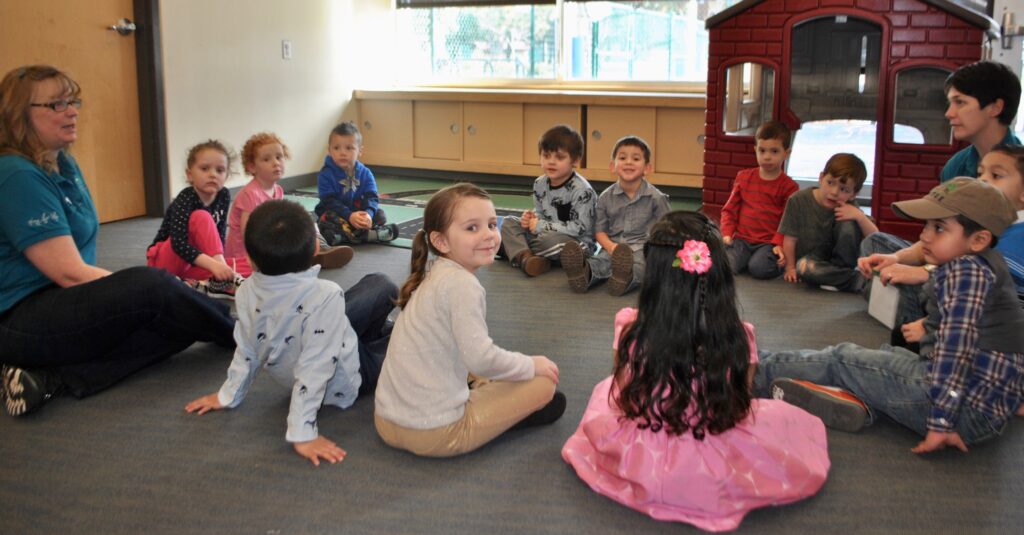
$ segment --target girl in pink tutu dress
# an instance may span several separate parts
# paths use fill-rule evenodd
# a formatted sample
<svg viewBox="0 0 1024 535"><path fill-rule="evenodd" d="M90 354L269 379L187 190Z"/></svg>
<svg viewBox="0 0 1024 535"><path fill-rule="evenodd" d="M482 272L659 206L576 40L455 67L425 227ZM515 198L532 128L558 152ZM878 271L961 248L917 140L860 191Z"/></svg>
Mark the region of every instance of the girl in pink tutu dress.
<svg viewBox="0 0 1024 535"><path fill-rule="evenodd" d="M815 494L822 487L830 467L824 426L819 419L785 402L751 398L750 381L757 358L752 325L741 322L737 311L734 281L717 228L702 213L671 212L653 226L645 250L647 268L637 309L625 308L616 315L614 373L596 386L578 428L562 449L562 456L594 491L657 519L686 522L709 531L735 530L747 512L758 507L790 503Z"/></svg>

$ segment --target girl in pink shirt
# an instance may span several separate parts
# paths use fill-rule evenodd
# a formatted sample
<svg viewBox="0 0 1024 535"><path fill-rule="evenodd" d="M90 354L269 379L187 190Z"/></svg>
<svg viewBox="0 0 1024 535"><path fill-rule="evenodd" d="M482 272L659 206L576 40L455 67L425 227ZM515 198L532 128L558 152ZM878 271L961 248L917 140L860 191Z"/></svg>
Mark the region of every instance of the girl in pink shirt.
<svg viewBox="0 0 1024 535"><path fill-rule="evenodd" d="M244 235L246 224L251 213L256 207L269 200L278 200L284 198L284 191L279 182L283 176L286 159L290 159L289 149L274 133L262 132L249 137L242 150L242 161L245 171L254 178L238 193L235 201L231 207L228 219L228 233L226 243L226 255L230 257L247 257L244 243ZM321 247L314 261L326 269L341 267L350 261L354 253L350 247L329 247L317 231Z"/></svg>
<svg viewBox="0 0 1024 535"><path fill-rule="evenodd" d="M251 136L244 145L242 152L242 161L245 172L254 178L240 191L231 207L228 219L228 233L226 247L226 257L245 257L244 230L250 214L259 205L269 200L283 199L284 193L283 189L278 183L283 176L285 160L290 158L288 147L273 133L262 132Z"/></svg>

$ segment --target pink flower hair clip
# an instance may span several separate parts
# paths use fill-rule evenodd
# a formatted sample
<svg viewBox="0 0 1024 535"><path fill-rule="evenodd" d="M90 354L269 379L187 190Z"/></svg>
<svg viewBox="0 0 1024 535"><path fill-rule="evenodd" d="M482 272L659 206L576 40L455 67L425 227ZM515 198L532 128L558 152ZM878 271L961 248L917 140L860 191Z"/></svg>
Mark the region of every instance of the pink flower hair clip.
<svg viewBox="0 0 1024 535"><path fill-rule="evenodd" d="M698 274L706 273L712 265L712 261L710 257L710 251L707 244L703 241L691 240L686 240L683 247L676 252L677 257L673 262L672 267L678 267L688 272Z"/></svg>

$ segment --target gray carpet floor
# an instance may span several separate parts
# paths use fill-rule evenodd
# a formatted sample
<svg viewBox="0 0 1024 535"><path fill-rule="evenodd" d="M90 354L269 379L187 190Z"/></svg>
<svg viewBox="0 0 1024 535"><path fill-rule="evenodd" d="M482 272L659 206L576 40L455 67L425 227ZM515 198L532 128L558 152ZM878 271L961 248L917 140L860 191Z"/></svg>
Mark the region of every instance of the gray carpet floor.
<svg viewBox="0 0 1024 535"><path fill-rule="evenodd" d="M669 533L697 531L688 525L658 522L591 492L561 459L559 449L577 425L593 386L610 372L613 315L621 307L633 304L636 294L614 299L599 289L584 296L571 293L560 270L530 280L503 262L481 270L478 276L488 292L488 321L492 337L503 347L551 357L561 367L561 389L569 399L566 415L553 426L511 432L472 454L445 460L423 459L386 447L372 426L373 398L360 399L350 410L321 409L320 431L349 451L344 463L316 468L296 455L284 440L288 392L261 375L239 409L196 417L182 410L190 399L215 391L224 379L231 352L202 343L85 401L61 396L38 413L22 419L0 416L0 533ZM919 439L913 433L887 420L856 434L828 432L832 471L819 495L794 505L752 511L738 530L747 533L1019 533L1024 521L1024 419L1018 419L1001 439L973 448L967 455L949 450L919 458L908 451ZM776 281L756 281L744 276L738 282L744 318L757 326L759 347L770 349L818 347L845 340L875 347L888 339L886 330L866 314L864 301L855 296L811 290ZM103 225L100 236L99 264L113 270L144 263L144 251L159 225L158 219L142 219ZM400 283L408 272L408 249L363 245L351 265L321 274L347 288L368 272L382 271Z"/></svg>

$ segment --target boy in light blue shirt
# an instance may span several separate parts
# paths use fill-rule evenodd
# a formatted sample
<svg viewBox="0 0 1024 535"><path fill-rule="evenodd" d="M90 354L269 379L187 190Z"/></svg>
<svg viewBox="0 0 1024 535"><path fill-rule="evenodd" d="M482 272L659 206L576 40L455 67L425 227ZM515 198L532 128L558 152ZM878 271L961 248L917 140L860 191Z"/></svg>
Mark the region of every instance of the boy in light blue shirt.
<svg viewBox="0 0 1024 535"><path fill-rule="evenodd" d="M371 305L356 312L352 306L347 307L344 293L334 281L317 279L321 267L312 263L318 246L313 223L304 208L290 201L275 200L266 202L253 210L246 226L245 246L257 271L237 292L236 303L239 318L235 330L236 350L225 382L218 392L196 399L186 406L186 411L201 414L214 410L237 407L241 402L262 366L278 383L292 389L286 436L298 454L319 466L320 459L333 463L342 461L346 454L337 444L318 433L317 414L322 405L332 405L344 409L352 405L360 393L373 392L391 332L383 327L398 289L385 278L371 275L359 282L348 293Z"/></svg>

